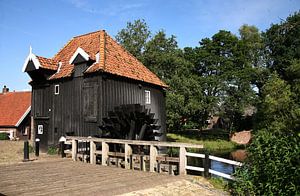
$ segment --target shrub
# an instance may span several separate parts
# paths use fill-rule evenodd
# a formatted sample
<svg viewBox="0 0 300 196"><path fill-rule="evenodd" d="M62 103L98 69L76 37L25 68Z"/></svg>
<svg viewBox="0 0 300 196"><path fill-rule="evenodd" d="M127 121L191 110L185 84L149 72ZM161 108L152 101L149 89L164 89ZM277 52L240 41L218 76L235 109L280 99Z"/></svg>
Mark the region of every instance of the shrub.
<svg viewBox="0 0 300 196"><path fill-rule="evenodd" d="M0 133L0 140L8 140L9 138L7 133Z"/></svg>
<svg viewBox="0 0 300 196"><path fill-rule="evenodd" d="M242 167L235 173L237 181L231 184L232 193L235 195L296 195L300 193L300 186L299 182L300 176L300 160L299 153L300 155L299 136L294 134L284 134L277 132L273 132L262 130L257 133L253 142L248 149L248 159L243 167Z"/></svg>
<svg viewBox="0 0 300 196"><path fill-rule="evenodd" d="M47 153L50 155L54 155L58 154L58 148L55 146L51 146L50 148L49 146Z"/></svg>

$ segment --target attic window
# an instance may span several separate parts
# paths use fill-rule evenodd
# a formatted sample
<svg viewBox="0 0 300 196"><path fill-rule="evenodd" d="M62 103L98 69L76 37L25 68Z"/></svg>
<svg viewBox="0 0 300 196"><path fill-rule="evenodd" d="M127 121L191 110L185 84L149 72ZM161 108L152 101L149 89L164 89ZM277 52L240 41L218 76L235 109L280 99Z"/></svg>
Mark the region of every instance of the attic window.
<svg viewBox="0 0 300 196"><path fill-rule="evenodd" d="M149 90L145 90L145 104L151 104L151 98L150 91Z"/></svg>
<svg viewBox="0 0 300 196"><path fill-rule="evenodd" d="M55 85L54 92L55 95L59 95L59 85Z"/></svg>

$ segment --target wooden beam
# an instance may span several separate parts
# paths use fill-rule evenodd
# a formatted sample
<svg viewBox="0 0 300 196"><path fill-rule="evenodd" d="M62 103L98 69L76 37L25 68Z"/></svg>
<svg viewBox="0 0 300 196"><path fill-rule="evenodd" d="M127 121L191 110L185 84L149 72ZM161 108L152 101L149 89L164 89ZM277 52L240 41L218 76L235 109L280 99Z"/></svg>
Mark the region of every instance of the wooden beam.
<svg viewBox="0 0 300 196"><path fill-rule="evenodd" d="M130 155L132 155L132 150L131 146L127 143L125 143L125 169L130 169Z"/></svg>
<svg viewBox="0 0 300 196"><path fill-rule="evenodd" d="M72 139L88 141L101 142L113 143L120 144L124 144L126 143L130 145L153 145L159 147L178 147L195 148L199 149L203 148L203 145L186 143L169 142L151 141L133 140L112 139L104 138L90 138L84 137L66 136L67 140L72 140Z"/></svg>
<svg viewBox="0 0 300 196"><path fill-rule="evenodd" d="M179 158L179 175L186 175L186 167L187 163L186 154L186 148L184 147L180 147Z"/></svg>
<svg viewBox="0 0 300 196"><path fill-rule="evenodd" d="M92 164L96 164L96 156L95 152L96 150L96 146L95 142L91 141L90 142L90 163Z"/></svg>
<svg viewBox="0 0 300 196"><path fill-rule="evenodd" d="M150 172L154 172L156 170L154 170L156 163L156 159L158 152L157 154L157 149L154 145L150 145Z"/></svg>
<svg viewBox="0 0 300 196"><path fill-rule="evenodd" d="M75 161L77 160L77 149L78 141L76 139L72 139L72 160Z"/></svg>
<svg viewBox="0 0 300 196"><path fill-rule="evenodd" d="M102 165L107 166L108 155L109 151L109 145L105 142L103 140L102 145Z"/></svg>

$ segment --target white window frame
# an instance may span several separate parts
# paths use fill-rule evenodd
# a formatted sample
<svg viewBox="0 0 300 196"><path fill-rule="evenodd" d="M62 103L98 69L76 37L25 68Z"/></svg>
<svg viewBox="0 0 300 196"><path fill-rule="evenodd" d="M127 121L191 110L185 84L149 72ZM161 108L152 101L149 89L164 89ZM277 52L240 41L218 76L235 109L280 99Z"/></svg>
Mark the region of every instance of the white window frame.
<svg viewBox="0 0 300 196"><path fill-rule="evenodd" d="M55 95L59 95L59 85L55 85L54 88L54 93Z"/></svg>
<svg viewBox="0 0 300 196"><path fill-rule="evenodd" d="M151 104L151 92L149 90L145 90L145 104ZM147 96L148 96L148 97L147 98Z"/></svg>

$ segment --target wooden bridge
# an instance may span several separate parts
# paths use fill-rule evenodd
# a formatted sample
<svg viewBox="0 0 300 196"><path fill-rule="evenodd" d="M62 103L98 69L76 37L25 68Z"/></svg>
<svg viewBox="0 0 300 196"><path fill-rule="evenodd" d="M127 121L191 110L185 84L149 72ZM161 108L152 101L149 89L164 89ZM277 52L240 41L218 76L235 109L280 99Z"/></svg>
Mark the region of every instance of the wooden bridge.
<svg viewBox="0 0 300 196"><path fill-rule="evenodd" d="M163 173L162 172L168 173L172 175L176 174L181 175L187 174L187 171L193 171L202 172L202 175L209 178L211 174L219 176L227 179L234 180L234 176L217 171L211 169L211 160L217 161L235 166L241 166L243 163L205 154L191 152L203 148L203 145L172 142L145 141L133 140L128 140L110 139L86 137L69 137L64 138L62 145L62 149L67 145L72 146L68 150L62 150L62 155L64 157L66 153L71 155L74 161L80 160L94 164L98 163L104 166L109 166L113 165L116 167L122 167L126 169ZM187 157L200 158L203 162L203 167L188 165ZM175 151L175 156L169 156L171 149L171 152ZM168 153L159 153L159 151L166 152L170 152Z"/></svg>
<svg viewBox="0 0 300 196"><path fill-rule="evenodd" d="M176 176L163 175L156 173L134 171L97 165L86 164L81 162L74 162L69 159L57 159L54 161L29 162L17 164L0 166L0 194L7 195L116 195L138 190L150 188L155 186L177 181L182 180L182 177Z"/></svg>
<svg viewBox="0 0 300 196"><path fill-rule="evenodd" d="M209 168L208 160L215 160L225 162L229 164L241 165L241 163L216 157L191 152L192 149L202 149L202 145L166 142L109 139L80 137L67 137L61 143L62 149L61 153L63 157L72 157L73 161L70 159L57 159L54 161L42 161L22 163L14 165L0 166L0 194L9 195L88 195L92 194L105 195L115 195L143 189L152 188L158 185L162 185L186 179L186 174L188 170L198 171L202 172L206 175L210 173L227 178L232 179L232 176L215 171ZM188 157L194 157L203 159L205 167L189 166L187 160ZM168 150L172 150L177 149L175 156L169 156L173 153L162 154ZM166 173L166 176L160 173Z"/></svg>

